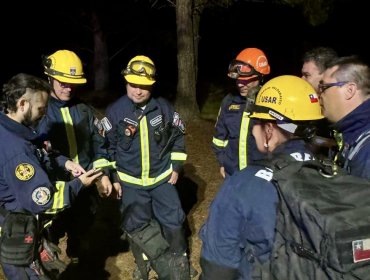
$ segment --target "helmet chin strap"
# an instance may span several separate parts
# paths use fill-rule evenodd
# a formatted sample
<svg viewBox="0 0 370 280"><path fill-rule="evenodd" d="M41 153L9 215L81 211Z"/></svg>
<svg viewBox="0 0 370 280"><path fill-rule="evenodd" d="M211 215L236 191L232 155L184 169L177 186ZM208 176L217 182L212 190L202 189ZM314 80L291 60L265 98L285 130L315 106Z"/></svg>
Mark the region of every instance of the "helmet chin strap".
<svg viewBox="0 0 370 280"><path fill-rule="evenodd" d="M262 86L256 85L258 86L253 87L248 90L247 97L248 104L254 104L256 99L257 94L259 91L261 87Z"/></svg>

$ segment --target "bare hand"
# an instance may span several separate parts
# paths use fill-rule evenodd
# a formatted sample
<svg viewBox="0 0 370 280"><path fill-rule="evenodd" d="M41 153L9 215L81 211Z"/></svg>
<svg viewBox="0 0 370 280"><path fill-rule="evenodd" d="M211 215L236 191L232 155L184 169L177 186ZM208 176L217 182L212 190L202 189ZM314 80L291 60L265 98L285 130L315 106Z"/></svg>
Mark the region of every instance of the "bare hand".
<svg viewBox="0 0 370 280"><path fill-rule="evenodd" d="M220 167L220 173L223 178L225 178L226 175L224 167Z"/></svg>
<svg viewBox="0 0 370 280"><path fill-rule="evenodd" d="M95 183L96 180L103 175L103 171L97 172L93 169L92 169L84 173L78 177L81 181L84 186L89 186L94 183Z"/></svg>
<svg viewBox="0 0 370 280"><path fill-rule="evenodd" d="M81 166L81 165L70 160L67 160L65 164L65 168L70 172L71 172L74 177L77 177L86 172Z"/></svg>
<svg viewBox="0 0 370 280"><path fill-rule="evenodd" d="M120 183L116 182L117 183L113 183L113 186L112 197L116 199L120 199L122 196L122 188Z"/></svg>
<svg viewBox="0 0 370 280"><path fill-rule="evenodd" d="M175 171L173 171L170 178L168 182L169 183L173 185L175 185L177 182L179 175L179 173Z"/></svg>
<svg viewBox="0 0 370 280"><path fill-rule="evenodd" d="M113 186L109 178L109 177L105 175L97 183L97 189L99 194L102 198L106 198L110 196L111 196L116 199L120 199L122 194L122 189L120 183L113 183Z"/></svg>

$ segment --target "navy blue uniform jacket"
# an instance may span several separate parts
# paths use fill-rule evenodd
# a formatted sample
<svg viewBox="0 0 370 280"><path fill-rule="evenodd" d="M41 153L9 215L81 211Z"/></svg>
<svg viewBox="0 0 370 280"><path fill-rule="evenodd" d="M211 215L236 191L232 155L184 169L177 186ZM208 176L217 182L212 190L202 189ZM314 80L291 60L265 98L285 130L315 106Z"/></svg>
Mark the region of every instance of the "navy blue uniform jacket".
<svg viewBox="0 0 370 280"><path fill-rule="evenodd" d="M202 248L201 257L214 264L224 268L239 270L240 279L251 279L252 264L247 259L245 251L251 247L254 253L254 257L259 259L262 262L267 260L270 256L275 234L276 216L276 212L278 201L278 196L277 191L274 185L271 181L273 175L271 170L260 166L249 165L247 168L226 178L210 207L209 217L201 229L200 236L203 243ZM281 145L275 149L274 155L283 154L290 154L295 160L309 160L313 158L306 149L304 141L300 140L292 140Z"/></svg>
<svg viewBox="0 0 370 280"><path fill-rule="evenodd" d="M50 140L52 149L58 151L58 153L80 164L86 170L96 167L103 167L98 164L99 161L104 161L103 166L107 164L108 156L104 146L105 139L100 135L98 129L94 124L95 117L93 109L75 98L67 102L58 100L52 97L49 99L46 117L41 121L38 128L38 132L41 138L45 140ZM58 165L64 168L65 159L63 163L61 156L58 160Z"/></svg>
<svg viewBox="0 0 370 280"><path fill-rule="evenodd" d="M341 133L342 133L344 149L340 155L343 161L347 158L349 150L351 147L362 134L370 130L370 124L369 120L370 112L370 100L367 100L339 121L334 125L334 129ZM353 175L365 178L370 179L370 142L368 139L360 150L353 158L349 163L348 172Z"/></svg>
<svg viewBox="0 0 370 280"><path fill-rule="evenodd" d="M112 130L108 131L106 135L108 142L108 151L111 159L116 161L116 168L121 181L126 185L138 188L144 187L149 188L157 186L168 180L173 170L179 171L187 157L185 152L184 135L178 129L173 127L175 113L173 108L168 101L162 98L155 98L151 97L143 112L129 99L127 95L124 95L107 109L107 116L112 126ZM177 134L176 135L168 149L165 148L171 133ZM160 155L164 149L165 151L161 158ZM169 126L169 131L164 128Z"/></svg>
<svg viewBox="0 0 370 280"><path fill-rule="evenodd" d="M2 113L0 113L0 140L1 144L0 157L0 205L9 210L13 210L24 209L36 214L47 211L51 213L62 209L70 205L72 199L79 191L83 186L79 178L69 182L64 182L60 181L53 184L49 179L41 164L42 157L40 155L40 150L31 142L36 138L36 134L29 128L12 120Z"/></svg>
<svg viewBox="0 0 370 280"><path fill-rule="evenodd" d="M246 98L239 95L228 94L223 100L221 104L218 117L215 126L215 130L212 143L212 147L217 157L219 164L224 167L227 174L231 175L236 171L243 169L254 160L259 160L265 157L257 149L255 140L252 134L252 129L254 120L249 118L245 111L246 103Z"/></svg>

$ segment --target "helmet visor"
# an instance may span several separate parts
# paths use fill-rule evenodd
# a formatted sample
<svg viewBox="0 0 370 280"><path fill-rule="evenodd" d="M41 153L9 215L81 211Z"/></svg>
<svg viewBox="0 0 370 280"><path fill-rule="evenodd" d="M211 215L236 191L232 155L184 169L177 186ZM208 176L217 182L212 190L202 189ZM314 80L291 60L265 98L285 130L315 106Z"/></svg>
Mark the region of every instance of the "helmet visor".
<svg viewBox="0 0 370 280"><path fill-rule="evenodd" d="M122 74L125 75L134 75L141 76L145 77L150 80L154 80L155 78L155 73L156 71L154 65L151 64L144 61L133 61L124 69Z"/></svg>
<svg viewBox="0 0 370 280"><path fill-rule="evenodd" d="M258 105L253 103L251 103L246 106L245 110L249 115L250 118L266 119L283 121L288 122L292 122L292 120L291 119L276 111L271 108L263 106Z"/></svg>
<svg viewBox="0 0 370 280"><path fill-rule="evenodd" d="M257 72L254 68L254 67L247 63L241 61L235 60L233 60L229 65L228 74L231 78L236 79L240 77L249 77L255 75L261 76L261 73Z"/></svg>

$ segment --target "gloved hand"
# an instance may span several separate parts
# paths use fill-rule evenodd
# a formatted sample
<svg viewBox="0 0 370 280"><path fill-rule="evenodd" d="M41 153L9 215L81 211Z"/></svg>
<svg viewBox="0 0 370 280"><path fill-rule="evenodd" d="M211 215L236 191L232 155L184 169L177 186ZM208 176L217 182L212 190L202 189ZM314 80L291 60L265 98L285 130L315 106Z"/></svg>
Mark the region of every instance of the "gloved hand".
<svg viewBox="0 0 370 280"><path fill-rule="evenodd" d="M67 266L64 262L59 259L58 254L62 252L61 251L59 247L53 243L43 238L42 243L40 254L40 258L41 264L44 269L50 273L55 273L59 274L63 272L66 268Z"/></svg>

